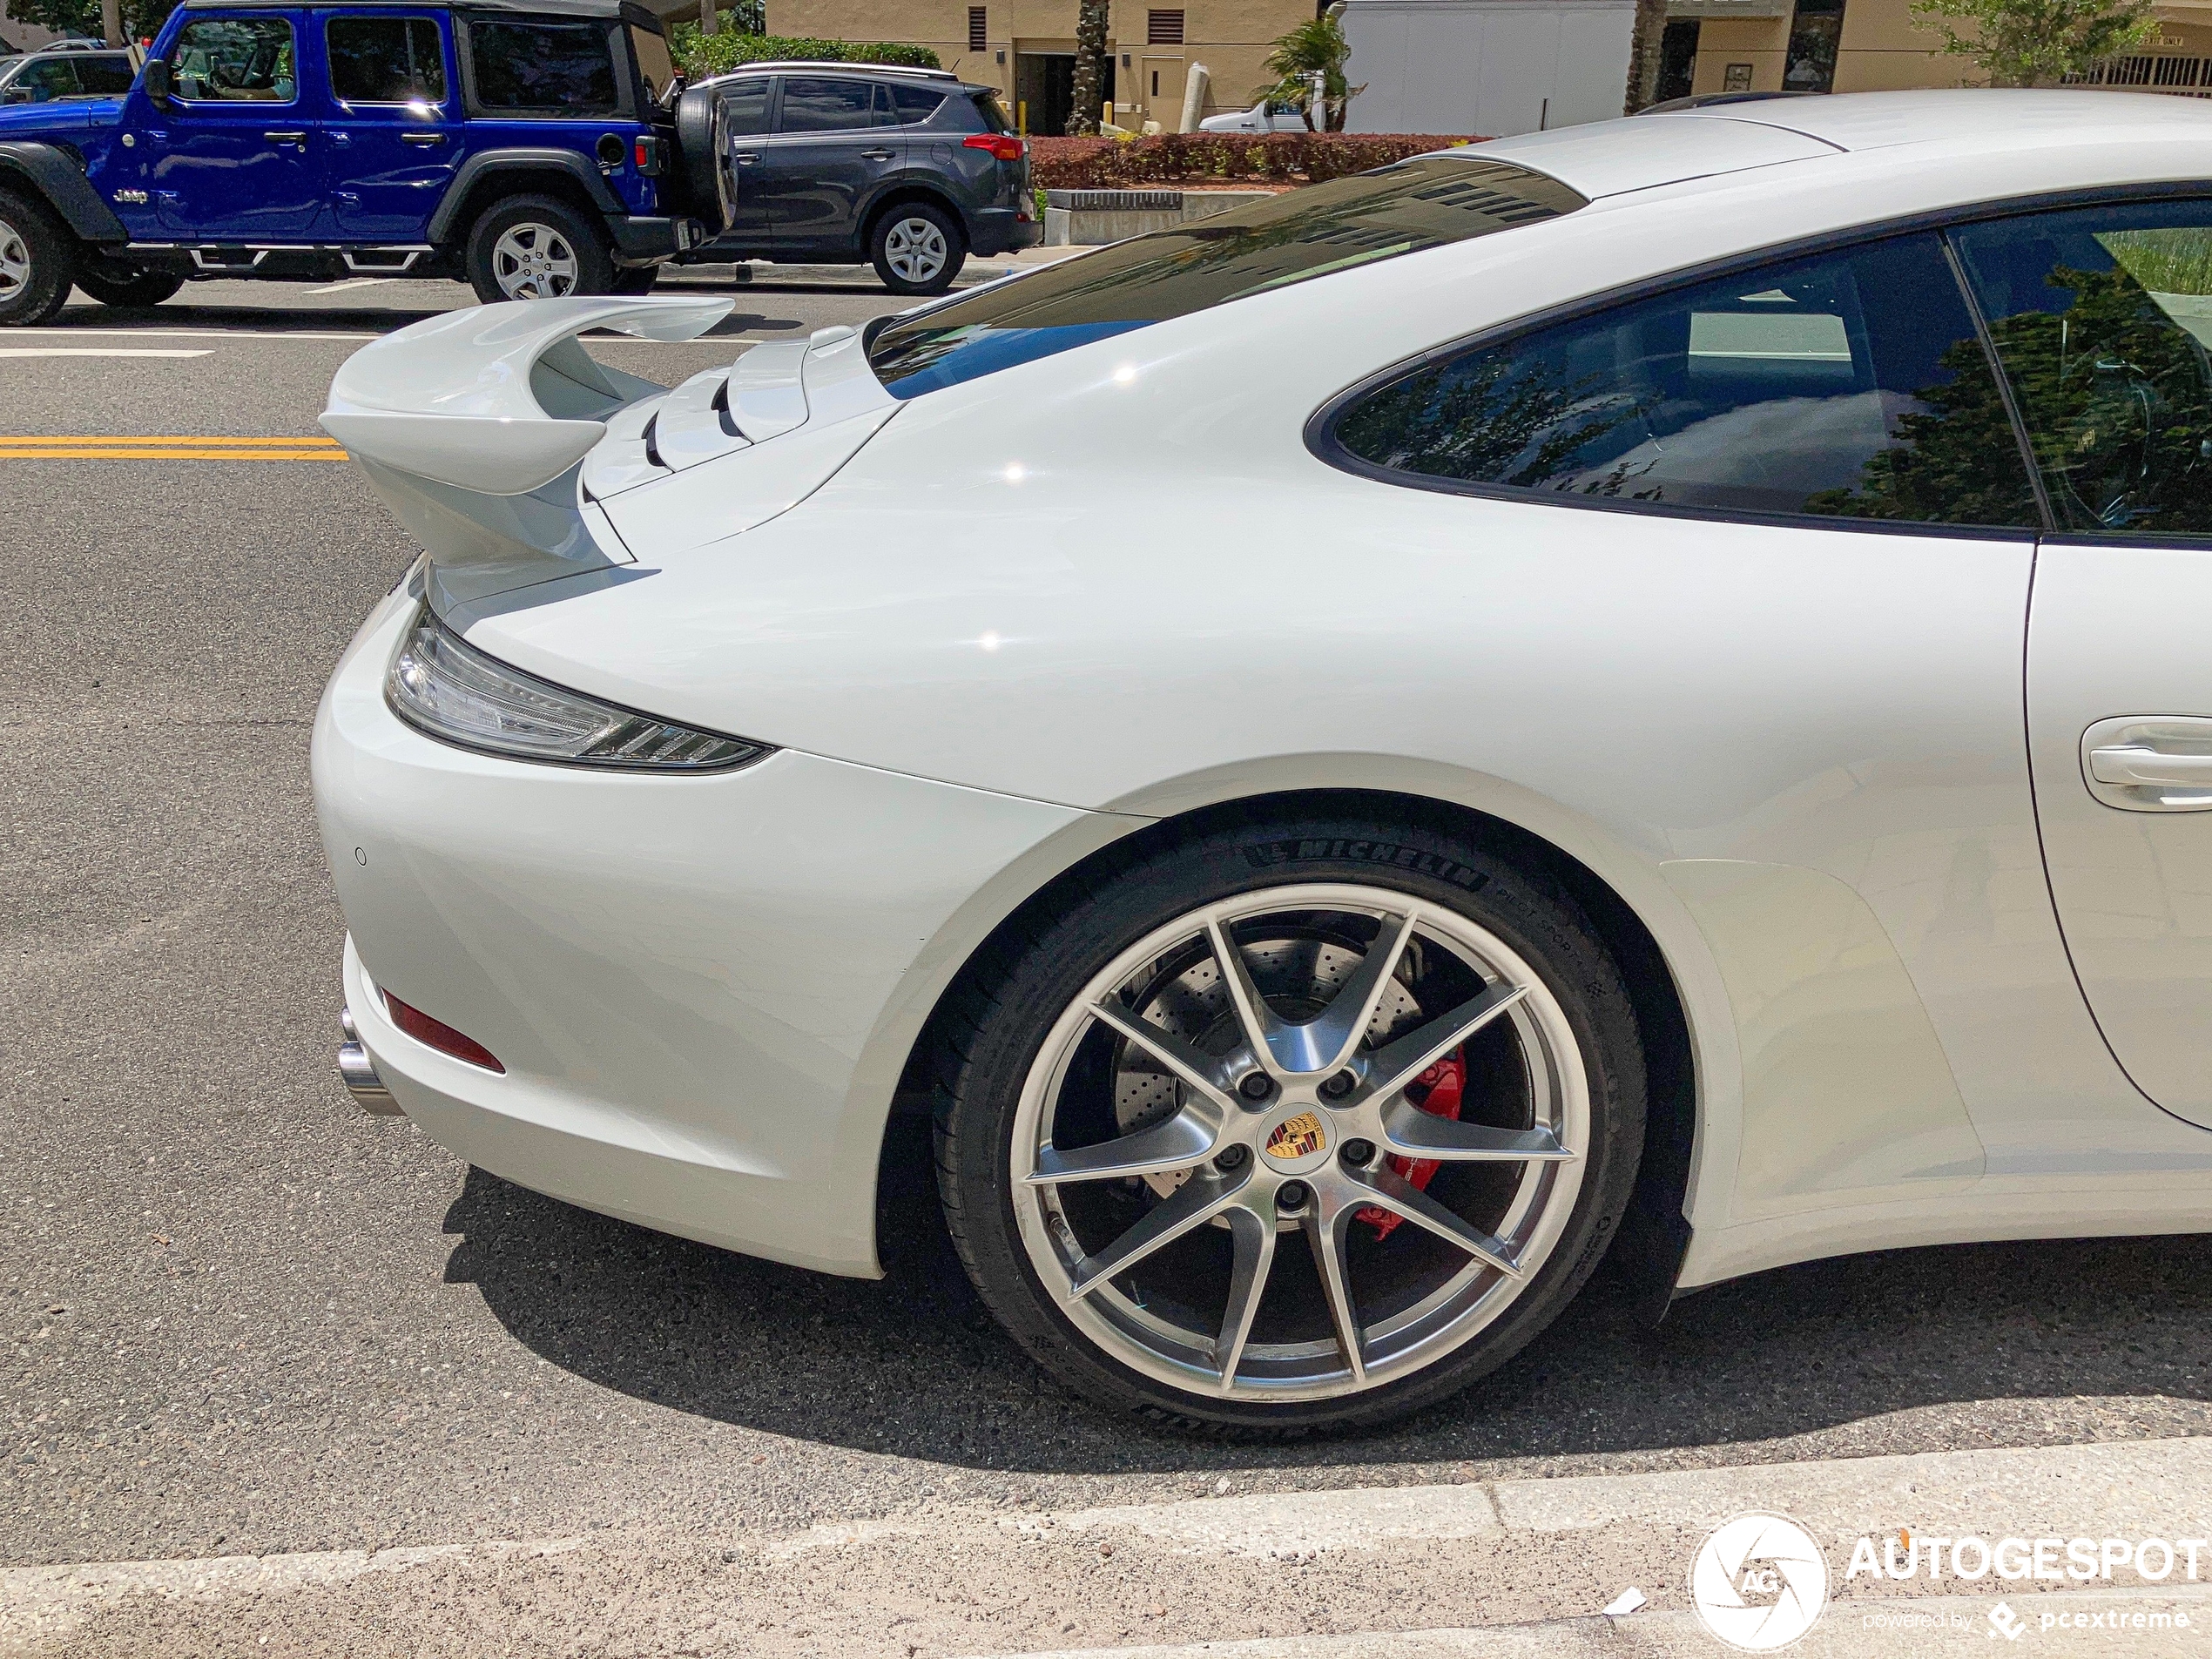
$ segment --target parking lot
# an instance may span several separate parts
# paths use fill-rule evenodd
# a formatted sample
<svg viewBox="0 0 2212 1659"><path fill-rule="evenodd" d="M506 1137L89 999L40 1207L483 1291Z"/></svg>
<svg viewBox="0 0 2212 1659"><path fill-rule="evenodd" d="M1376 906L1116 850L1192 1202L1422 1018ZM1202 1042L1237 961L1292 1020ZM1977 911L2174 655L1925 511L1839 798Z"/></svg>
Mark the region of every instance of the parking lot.
<svg viewBox="0 0 2212 1659"><path fill-rule="evenodd" d="M1379 1437L1269 1445L1187 1440L1105 1416L1044 1380L976 1307L935 1216L926 1143L910 1136L904 1177L884 1197L887 1278L833 1280L656 1235L543 1198L460 1163L398 1119L362 1116L334 1078L342 924L322 867L307 779L308 725L325 677L354 627L417 552L314 423L333 370L377 334L471 299L458 284L380 280L307 288L205 283L149 314L71 307L54 326L0 337L0 490L6 649L0 651L0 1243L7 1339L0 1547L9 1564L140 1561L543 1539L645 1527L725 1544L945 1508L1064 1508L1194 1497L2212 1433L2212 1238L1992 1245L1858 1257L1760 1275L1686 1298L1653 1331L1610 1284L1472 1393ZM763 271L713 334L678 346L598 338L595 355L669 382L756 344L894 308L860 273ZM1151 1613L1094 1582L1082 1603L995 1614L995 1641L1119 1641ZM1368 1603L1403 1623L1447 1624L1480 1609L1405 1589ZM1252 1635L1236 1606L1175 1605L1177 1635ZM662 291L732 292L712 273L672 279ZM1287 1610L1333 1593L1320 1581L1284 1589ZM879 1630L846 1651L914 1652Z"/></svg>

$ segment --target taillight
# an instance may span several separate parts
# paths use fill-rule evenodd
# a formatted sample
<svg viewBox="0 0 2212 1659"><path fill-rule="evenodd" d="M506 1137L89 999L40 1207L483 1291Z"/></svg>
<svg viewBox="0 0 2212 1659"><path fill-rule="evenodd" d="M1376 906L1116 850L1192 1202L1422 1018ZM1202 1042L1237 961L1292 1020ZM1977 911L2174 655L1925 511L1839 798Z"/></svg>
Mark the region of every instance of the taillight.
<svg viewBox="0 0 2212 1659"><path fill-rule="evenodd" d="M1022 158L1026 152L1026 145L1022 138L1015 135L997 133L968 135L963 140L963 146L989 152L997 160L1014 161Z"/></svg>
<svg viewBox="0 0 2212 1659"><path fill-rule="evenodd" d="M658 177L663 171L663 140L657 136L639 135L634 140L634 162L637 172L643 177Z"/></svg>
<svg viewBox="0 0 2212 1659"><path fill-rule="evenodd" d="M491 1052L461 1032L405 1002L388 990L383 994L393 1022L401 1031L421 1042L475 1066L503 1075L505 1068Z"/></svg>

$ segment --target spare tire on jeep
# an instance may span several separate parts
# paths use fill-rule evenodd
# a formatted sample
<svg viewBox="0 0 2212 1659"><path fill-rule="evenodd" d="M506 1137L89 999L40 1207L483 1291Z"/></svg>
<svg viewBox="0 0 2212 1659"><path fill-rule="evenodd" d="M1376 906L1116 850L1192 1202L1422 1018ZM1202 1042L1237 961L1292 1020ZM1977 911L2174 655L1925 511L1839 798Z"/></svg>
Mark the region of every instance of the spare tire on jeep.
<svg viewBox="0 0 2212 1659"><path fill-rule="evenodd" d="M687 87L676 100L672 179L679 187L689 212L705 224L709 240L726 232L734 219L736 187L732 173L727 112L718 86Z"/></svg>

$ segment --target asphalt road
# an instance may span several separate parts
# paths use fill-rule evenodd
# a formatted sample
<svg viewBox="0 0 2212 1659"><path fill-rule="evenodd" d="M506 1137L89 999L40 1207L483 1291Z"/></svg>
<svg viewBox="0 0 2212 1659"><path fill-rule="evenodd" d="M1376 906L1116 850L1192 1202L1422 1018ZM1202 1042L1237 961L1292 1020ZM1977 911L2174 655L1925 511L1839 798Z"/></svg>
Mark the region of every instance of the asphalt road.
<svg viewBox="0 0 2212 1659"><path fill-rule="evenodd" d="M359 619L415 553L347 465L302 461L19 459L0 452L0 1561L18 1563L194 1556L554 1536L643 1525L750 1536L829 1519L903 1515L949 1501L1068 1507L1232 1492L1660 1467L2212 1433L2212 1239L2160 1239L1963 1248L1864 1257L1764 1274L1690 1298L1650 1332L1604 1280L1539 1345L1469 1394L1386 1435L1269 1447L1190 1441L1103 1416L1040 1377L977 1310L937 1225L919 1143L886 1204L887 1278L832 1280L666 1238L567 1207L468 1168L400 1121L361 1116L333 1077L341 927L314 839L307 772L308 720L327 670ZM191 351L195 356L0 356L0 435L310 435L330 374L363 338L467 298L452 285L393 281L325 293L211 284L130 318L73 307L51 329L0 336L0 352ZM718 337L682 346L594 342L610 362L671 381L740 347L894 308L884 295L843 278L754 283Z"/></svg>

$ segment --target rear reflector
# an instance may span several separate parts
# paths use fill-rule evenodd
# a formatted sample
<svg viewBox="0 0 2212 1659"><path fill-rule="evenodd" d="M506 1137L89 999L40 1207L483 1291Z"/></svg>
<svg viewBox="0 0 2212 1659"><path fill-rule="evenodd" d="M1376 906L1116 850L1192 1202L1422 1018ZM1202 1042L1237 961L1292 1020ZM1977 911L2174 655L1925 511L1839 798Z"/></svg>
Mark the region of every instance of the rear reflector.
<svg viewBox="0 0 2212 1659"><path fill-rule="evenodd" d="M421 1042L473 1065L502 1075L505 1068L488 1049L457 1030L406 1003L388 990L384 994L393 1022L403 1032Z"/></svg>
<svg viewBox="0 0 2212 1659"><path fill-rule="evenodd" d="M987 151L1001 162L1020 160L1027 152L1024 139L1013 134L972 134L963 139L963 146Z"/></svg>

